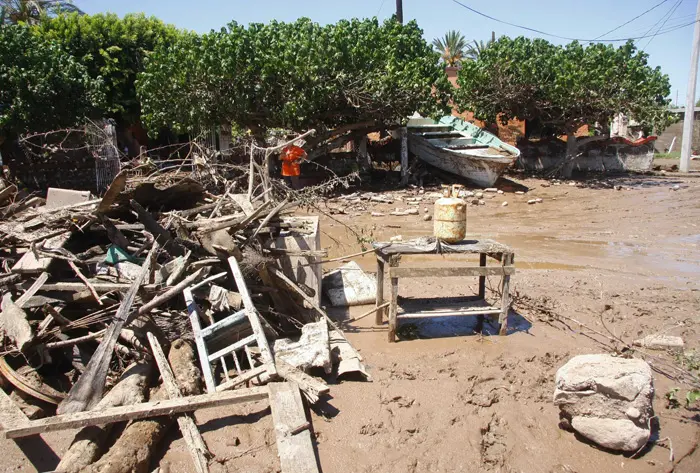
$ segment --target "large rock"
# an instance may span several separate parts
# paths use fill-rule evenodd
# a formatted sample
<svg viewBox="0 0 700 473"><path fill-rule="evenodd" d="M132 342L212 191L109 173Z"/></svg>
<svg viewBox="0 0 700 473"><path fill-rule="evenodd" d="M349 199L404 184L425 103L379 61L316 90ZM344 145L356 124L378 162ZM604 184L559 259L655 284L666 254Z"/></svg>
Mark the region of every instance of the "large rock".
<svg viewBox="0 0 700 473"><path fill-rule="evenodd" d="M625 451L636 451L646 443L649 437L649 420L653 415L652 401L654 392L653 387L652 370L644 360L618 358L607 355L582 355L573 358L557 371L554 403L560 407L560 416L570 423L571 427L586 438L606 448Z"/></svg>

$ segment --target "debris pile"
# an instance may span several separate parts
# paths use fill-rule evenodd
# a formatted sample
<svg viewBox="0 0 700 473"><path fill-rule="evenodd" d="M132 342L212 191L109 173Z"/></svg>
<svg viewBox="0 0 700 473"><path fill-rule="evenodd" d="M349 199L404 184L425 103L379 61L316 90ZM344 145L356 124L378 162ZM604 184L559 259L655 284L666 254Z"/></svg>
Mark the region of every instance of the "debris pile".
<svg viewBox="0 0 700 473"><path fill-rule="evenodd" d="M190 413L196 409L270 399L283 471L294 471L295 452L289 450L289 443L307 450L304 463L314 456L300 394L313 404L330 391L326 382L306 372L323 375L340 364L339 375L353 369L368 377L359 355L320 305L322 257L318 217L290 217L289 212L315 191L294 192L260 172L260 186L243 166L218 168L200 160L190 170L154 168L121 171L101 199L72 190L52 189L45 200L34 197L5 206L0 224L2 308L0 316L0 399L4 437L15 438L55 430L82 428L57 471L100 471L104 465L130 458L114 471L142 471L171 422L177 421L198 472L207 471L212 458ZM113 424L133 420L110 447L109 429ZM7 184L0 191L4 204L16 197L17 188Z"/></svg>

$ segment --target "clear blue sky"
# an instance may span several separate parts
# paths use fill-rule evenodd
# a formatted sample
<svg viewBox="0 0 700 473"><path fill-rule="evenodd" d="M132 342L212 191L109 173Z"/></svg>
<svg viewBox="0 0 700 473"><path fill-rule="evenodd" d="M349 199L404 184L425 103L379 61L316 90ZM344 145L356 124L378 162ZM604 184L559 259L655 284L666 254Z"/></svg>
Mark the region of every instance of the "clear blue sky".
<svg viewBox="0 0 700 473"><path fill-rule="evenodd" d="M120 15L131 12L143 12L180 27L200 32L221 28L233 20L243 24L254 22L267 22L272 19L290 21L306 16L323 25L344 18L379 16L380 20L389 17L395 10L395 0L197 0L119 0L75 0L75 4L88 13L111 11ZM633 18L663 0L502 0L498 1L478 0L459 0L464 4L499 19L562 36L588 39L595 38ZM568 42L501 24L475 14L449 0L403 0L404 20L416 19L428 41L452 29L460 30L468 39L488 40L493 30L498 35L542 37L556 43ZM669 76L672 84L672 98L675 103L677 91L681 105L685 100L693 29L692 25L673 32L657 36L647 45L648 39L637 40L637 45L649 52L651 65L658 66ZM607 38L625 38L643 35L675 7L678 0L667 0L663 5L611 34ZM664 29L692 22L695 14L696 0L680 0L680 4L666 22Z"/></svg>

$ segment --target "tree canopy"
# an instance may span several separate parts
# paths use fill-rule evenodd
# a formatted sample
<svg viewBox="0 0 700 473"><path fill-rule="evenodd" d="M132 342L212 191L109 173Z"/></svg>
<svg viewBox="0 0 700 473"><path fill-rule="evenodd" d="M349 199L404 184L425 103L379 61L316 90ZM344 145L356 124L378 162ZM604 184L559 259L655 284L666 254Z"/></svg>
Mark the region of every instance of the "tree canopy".
<svg viewBox="0 0 700 473"><path fill-rule="evenodd" d="M37 28L39 34L58 43L65 51L72 55L87 68L88 73L93 79L102 78L106 97L103 115L127 122L135 122L140 117L140 105L136 93L136 77L143 69L146 57L154 49L172 44L180 33L174 26L166 24L154 17L147 18L142 14L128 14L122 18L111 14L82 15L74 14L62 15L41 23Z"/></svg>
<svg viewBox="0 0 700 473"><path fill-rule="evenodd" d="M414 112L433 115L447 111L450 87L438 56L422 38L422 32L414 21L403 25L393 19L380 24L376 19L343 21L322 27L308 19L301 19L293 23L250 24L247 28L234 22L224 29L202 35L182 34L174 44L157 49L148 59L145 71L139 75L137 87L143 110L142 118L151 132L167 125L181 131L196 131L203 127L232 123L257 131L273 128L326 130L357 123L392 124L403 122Z"/></svg>
<svg viewBox="0 0 700 473"><path fill-rule="evenodd" d="M669 103L670 83L667 75L647 64L647 54L637 50L632 41L618 48L603 44L591 44L585 47L576 41L561 47L540 39L501 37L480 53L477 61L464 63L458 77L457 103L460 109L473 111L477 118L493 123L498 119L505 123L508 119L536 120L557 134L573 136L574 131L584 125L598 123L606 127L616 113L623 112L647 128L663 129L669 124L667 108Z"/></svg>
<svg viewBox="0 0 700 473"><path fill-rule="evenodd" d="M0 26L0 141L9 135L30 131L42 131L71 126L90 114L102 104L101 81L90 77L85 67L64 51L56 43L42 39L25 26Z"/></svg>

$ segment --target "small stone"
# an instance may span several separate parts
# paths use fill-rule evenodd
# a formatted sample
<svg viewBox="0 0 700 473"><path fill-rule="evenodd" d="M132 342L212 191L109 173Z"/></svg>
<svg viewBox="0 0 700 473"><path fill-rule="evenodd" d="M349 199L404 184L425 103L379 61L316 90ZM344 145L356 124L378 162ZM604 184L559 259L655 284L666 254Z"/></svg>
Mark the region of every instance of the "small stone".
<svg viewBox="0 0 700 473"><path fill-rule="evenodd" d="M523 195L526 193L523 191L516 191L515 194L518 195Z"/></svg>
<svg viewBox="0 0 700 473"><path fill-rule="evenodd" d="M676 191L680 189L680 185L675 185L670 188L670 189Z"/></svg>
<svg viewBox="0 0 700 473"><path fill-rule="evenodd" d="M397 235L390 238L391 243L392 242L402 241L403 239L402 235Z"/></svg>
<svg viewBox="0 0 700 473"><path fill-rule="evenodd" d="M476 192L475 195L475 197L479 199L483 198L484 194L483 192Z"/></svg>
<svg viewBox="0 0 700 473"><path fill-rule="evenodd" d="M466 191L464 196L467 197L474 197L475 195L476 194L472 191Z"/></svg>
<svg viewBox="0 0 700 473"><path fill-rule="evenodd" d="M407 211L408 215L418 215L419 213L419 209L415 208L409 208Z"/></svg>
<svg viewBox="0 0 700 473"><path fill-rule="evenodd" d="M495 193L498 192L498 189L496 188L487 188L483 190L486 192L491 192Z"/></svg>
<svg viewBox="0 0 700 473"><path fill-rule="evenodd" d="M554 186L558 186L562 184L559 182L554 182L553 184Z"/></svg>
<svg viewBox="0 0 700 473"><path fill-rule="evenodd" d="M623 187L620 185L616 185L615 184L614 189L618 191L622 190Z"/></svg>
<svg viewBox="0 0 700 473"><path fill-rule="evenodd" d="M504 207L508 206L508 202L506 201L505 201L500 205L503 207Z"/></svg>
<svg viewBox="0 0 700 473"><path fill-rule="evenodd" d="M371 212L371 216L374 217L381 217L386 215L384 213L376 212Z"/></svg>
<svg viewBox="0 0 700 473"><path fill-rule="evenodd" d="M549 187L552 185L548 182L545 182L541 184L541 187ZM559 183L555 183L556 186Z"/></svg>
<svg viewBox="0 0 700 473"><path fill-rule="evenodd" d="M536 203L542 203L543 201L543 199L539 198L535 198L537 199L534 199Z"/></svg>
<svg viewBox="0 0 700 473"><path fill-rule="evenodd" d="M576 186L577 184L576 182L572 181L567 184L570 186Z"/></svg>
<svg viewBox="0 0 700 473"><path fill-rule="evenodd" d="M534 204L538 203L537 202L536 199L529 199L527 203L531 205Z"/></svg>
<svg viewBox="0 0 700 473"><path fill-rule="evenodd" d="M483 200L479 200L479 205L486 205L486 202Z"/></svg>
<svg viewBox="0 0 700 473"><path fill-rule="evenodd" d="M480 200L475 198L476 199L472 199L471 202L472 205L479 205Z"/></svg>
<svg viewBox="0 0 700 473"><path fill-rule="evenodd" d="M426 214L423 216L423 220L426 221L430 221L432 220L432 216L430 214Z"/></svg>
<svg viewBox="0 0 700 473"><path fill-rule="evenodd" d="M498 190L497 193L500 194L504 194L504 191L502 190Z"/></svg>
<svg viewBox="0 0 700 473"><path fill-rule="evenodd" d="M429 208L427 207L425 207L424 210L425 213L428 213L429 212Z"/></svg>
<svg viewBox="0 0 700 473"><path fill-rule="evenodd" d="M418 193L421 195L425 193L425 191L422 187L421 189L419 189Z"/></svg>

